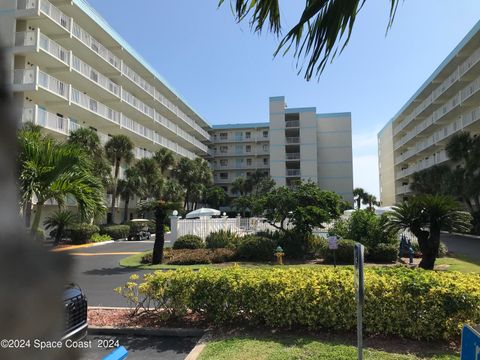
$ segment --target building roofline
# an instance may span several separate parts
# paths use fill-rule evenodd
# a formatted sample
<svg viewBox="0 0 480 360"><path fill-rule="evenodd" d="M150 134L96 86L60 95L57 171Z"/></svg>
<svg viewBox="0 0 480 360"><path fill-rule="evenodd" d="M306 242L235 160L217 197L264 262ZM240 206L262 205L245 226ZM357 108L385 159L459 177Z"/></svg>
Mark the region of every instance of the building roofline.
<svg viewBox="0 0 480 360"><path fill-rule="evenodd" d="M143 66L149 71L173 93L182 103L195 113L198 118L203 121L206 126L211 127L211 125L177 92L174 87L169 84L167 80L154 69L152 65L131 46L99 13L94 7L85 0L73 0L74 5L75 4L96 23L126 50Z"/></svg>
<svg viewBox="0 0 480 360"><path fill-rule="evenodd" d="M320 113L316 114L316 118L318 119L321 118L338 118L347 117L351 117L352 113L350 112L337 112L335 113Z"/></svg>
<svg viewBox="0 0 480 360"><path fill-rule="evenodd" d="M212 125L212 129L214 130L221 129L239 129L258 128L269 127L270 123L268 122L259 122L257 123L253 123L233 124L226 124Z"/></svg>

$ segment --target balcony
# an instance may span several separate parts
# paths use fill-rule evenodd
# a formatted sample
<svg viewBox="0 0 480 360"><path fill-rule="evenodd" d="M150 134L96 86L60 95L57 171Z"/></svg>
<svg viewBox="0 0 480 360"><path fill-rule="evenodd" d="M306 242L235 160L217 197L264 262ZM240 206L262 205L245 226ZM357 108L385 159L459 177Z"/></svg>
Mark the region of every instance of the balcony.
<svg viewBox="0 0 480 360"><path fill-rule="evenodd" d="M301 176L301 172L300 169L286 169L286 176L289 177L297 177Z"/></svg>
<svg viewBox="0 0 480 360"><path fill-rule="evenodd" d="M286 160L300 160L300 153L286 153Z"/></svg>
<svg viewBox="0 0 480 360"><path fill-rule="evenodd" d="M298 128L300 124L299 120L287 120L285 123L285 127L288 128Z"/></svg>
<svg viewBox="0 0 480 360"><path fill-rule="evenodd" d="M411 188L410 185L400 185L396 190L396 195L401 195L406 194L411 192Z"/></svg>
<svg viewBox="0 0 480 360"><path fill-rule="evenodd" d="M298 137L286 137L285 140L286 144L299 144L300 142L300 138Z"/></svg>
<svg viewBox="0 0 480 360"><path fill-rule="evenodd" d="M71 95L71 102L81 107L102 118L107 120L112 123L120 125L121 113L118 112L92 98L76 89L72 88Z"/></svg>

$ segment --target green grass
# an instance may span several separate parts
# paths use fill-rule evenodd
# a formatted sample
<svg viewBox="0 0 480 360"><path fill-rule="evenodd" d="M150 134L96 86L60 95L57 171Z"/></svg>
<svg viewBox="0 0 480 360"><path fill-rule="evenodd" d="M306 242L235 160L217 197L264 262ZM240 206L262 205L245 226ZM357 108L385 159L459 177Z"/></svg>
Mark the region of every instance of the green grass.
<svg viewBox="0 0 480 360"><path fill-rule="evenodd" d="M336 341L320 340L309 337L297 337L291 336L245 337L234 337L227 339L209 341L200 356L199 360L228 360L232 359L239 360L305 360L309 359L336 360L357 359L357 350L355 346L347 344L343 341ZM436 345L430 346L423 346L419 352L417 344L415 351L398 345L396 350L389 351L388 343L379 346L382 350L368 348L364 349L364 358L371 360L409 360L430 359L443 360L458 359L458 355L444 350L430 350L436 348Z"/></svg>
<svg viewBox="0 0 480 360"><path fill-rule="evenodd" d="M458 255L456 254L451 257L440 258L436 260L436 265L449 265L447 269L449 271L457 271L465 273L472 272L476 273L480 273L480 263L477 262L464 256Z"/></svg>

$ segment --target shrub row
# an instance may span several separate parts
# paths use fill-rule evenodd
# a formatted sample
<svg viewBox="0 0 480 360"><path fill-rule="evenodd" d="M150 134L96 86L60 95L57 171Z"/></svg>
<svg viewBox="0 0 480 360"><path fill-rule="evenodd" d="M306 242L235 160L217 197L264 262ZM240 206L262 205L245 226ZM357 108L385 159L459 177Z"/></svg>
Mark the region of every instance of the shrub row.
<svg viewBox="0 0 480 360"><path fill-rule="evenodd" d="M233 260L235 256L235 251L228 249L222 249L175 249L174 250L166 249L164 255L164 263L170 265L186 265L207 264L228 262ZM150 264L152 260L152 253L150 252L142 256L141 262L145 264Z"/></svg>
<svg viewBox="0 0 480 360"><path fill-rule="evenodd" d="M99 227L95 225L87 224L76 224L69 227L70 238L71 238L73 244L83 244L89 242L93 235L99 233L100 231Z"/></svg>
<svg viewBox="0 0 480 360"><path fill-rule="evenodd" d="M182 236L181 236L175 241L173 245L173 249L201 249L205 247L205 245L203 241L199 236L193 235L184 235Z"/></svg>
<svg viewBox="0 0 480 360"><path fill-rule="evenodd" d="M130 226L128 225L110 225L106 226L101 227L101 234L109 235L111 238L116 239L120 239L127 238L130 231Z"/></svg>
<svg viewBox="0 0 480 360"><path fill-rule="evenodd" d="M273 328L291 328L326 329L334 331L354 331L356 327L356 308L353 269L343 267L334 269L329 267L311 268L253 269L234 267L225 269L178 270L174 272L156 272L145 277L145 282L138 285L131 282L116 290L132 300L136 291L156 303L159 309L167 309L170 316L181 316L190 310L198 314L202 314L213 324L218 325L241 322ZM458 338L463 323L480 323L480 275L475 274L443 273L398 267L384 268L367 268L365 276L365 293L364 328L366 333L398 336L426 340Z"/></svg>

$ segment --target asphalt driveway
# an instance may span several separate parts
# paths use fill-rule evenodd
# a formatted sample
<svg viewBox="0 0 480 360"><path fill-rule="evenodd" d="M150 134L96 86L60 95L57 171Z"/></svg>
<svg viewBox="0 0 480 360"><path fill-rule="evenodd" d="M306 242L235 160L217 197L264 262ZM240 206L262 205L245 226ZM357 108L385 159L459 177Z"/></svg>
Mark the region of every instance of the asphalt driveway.
<svg viewBox="0 0 480 360"><path fill-rule="evenodd" d="M480 263L480 237L476 237L460 235L442 233L441 235L441 239L447 246L450 251L456 254L462 255L467 257Z"/></svg>
<svg viewBox="0 0 480 360"><path fill-rule="evenodd" d="M153 249L153 240L146 241L117 241L113 243L85 248L80 248L66 251L73 257L73 268L71 280L76 283L83 289L87 296L89 306L110 306L121 307L130 305L125 299L113 291L113 289L126 283L132 274L137 274L141 276L151 271L124 268L119 266L119 261L123 258L139 252L147 251Z"/></svg>

